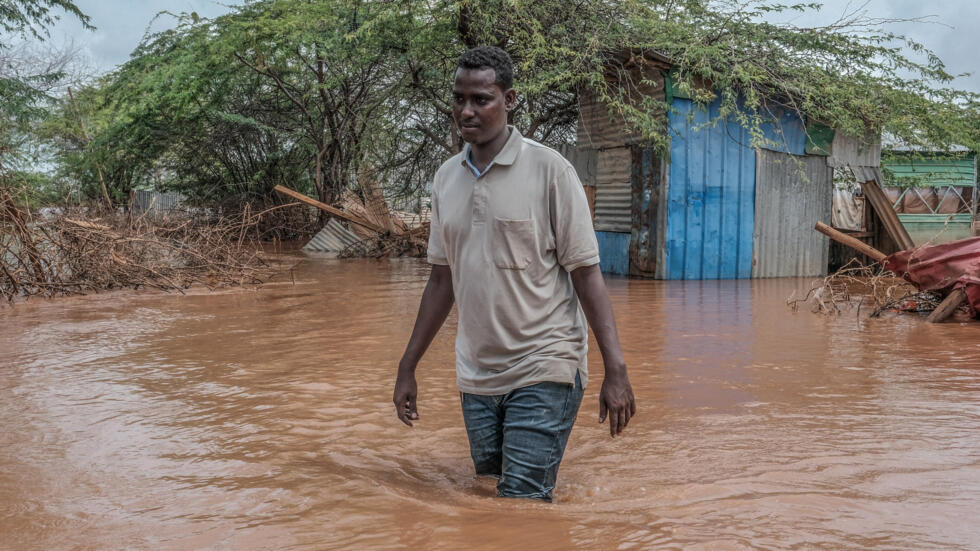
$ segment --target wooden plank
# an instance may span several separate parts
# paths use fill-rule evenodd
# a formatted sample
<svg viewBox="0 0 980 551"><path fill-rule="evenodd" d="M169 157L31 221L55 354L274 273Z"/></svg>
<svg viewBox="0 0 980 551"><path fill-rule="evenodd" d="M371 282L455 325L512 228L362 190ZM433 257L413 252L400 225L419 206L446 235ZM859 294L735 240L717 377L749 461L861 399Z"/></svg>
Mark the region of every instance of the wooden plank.
<svg viewBox="0 0 980 551"><path fill-rule="evenodd" d="M932 323L938 323L944 321L954 313L959 306L967 300L966 294L963 289L954 289L927 318L927 322Z"/></svg>
<svg viewBox="0 0 980 551"><path fill-rule="evenodd" d="M351 215L341 210L325 204L281 185L276 185L274 189L279 192L316 207L337 217L379 233L385 233L386 229L367 221Z"/></svg>
<svg viewBox="0 0 980 551"><path fill-rule="evenodd" d="M874 179L861 182L863 192L869 203L882 221L886 231L902 251L914 248L914 243L904 226L898 218L897 214L881 188L879 182L880 178L878 170L874 168Z"/></svg>
<svg viewBox="0 0 980 551"><path fill-rule="evenodd" d="M834 240L842 244L854 249L879 263L883 261L886 257L884 253L857 239L847 235L829 226L822 222L817 222L814 229Z"/></svg>
<svg viewBox="0 0 980 551"><path fill-rule="evenodd" d="M875 181L862 182L862 188L872 207L877 212L883 223L885 229L889 235L896 243L900 249L905 250L910 249L915 246L904 226L898 218L896 213L891 203Z"/></svg>

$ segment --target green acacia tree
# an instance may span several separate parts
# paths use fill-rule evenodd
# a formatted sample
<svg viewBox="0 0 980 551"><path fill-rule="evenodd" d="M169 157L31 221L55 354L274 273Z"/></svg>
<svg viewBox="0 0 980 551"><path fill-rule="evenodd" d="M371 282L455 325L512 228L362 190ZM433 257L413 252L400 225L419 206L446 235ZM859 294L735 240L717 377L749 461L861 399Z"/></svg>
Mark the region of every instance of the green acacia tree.
<svg viewBox="0 0 980 551"><path fill-rule="evenodd" d="M703 105L721 95L721 117L735 116L752 130L754 146L764 142L761 126L774 104L856 136L887 132L907 143L945 147L954 142L976 149L978 124L977 95L956 88L942 61L924 46L886 29L893 21L870 18L858 9L825 26L812 28L765 22L787 12L804 12L820 8L816 3L783 4L756 0L590 0L578 2L514 0L506 1L462 0L460 21L468 43L496 43L516 54L523 88L528 96L555 94L570 96L586 90L597 95L616 113L622 115L654 145L666 146L662 115L670 106L639 97L644 83L622 60L654 56L671 62L673 85Z"/></svg>
<svg viewBox="0 0 980 551"><path fill-rule="evenodd" d="M76 154L89 157L88 165L75 158L76 167L92 166L97 157L118 192L155 180L210 201L253 199L270 195L275 182L303 189L328 202L357 184L357 175L367 169L394 194L417 194L443 160L462 145L452 121L449 92L456 59L466 46L490 43L506 48L514 58L521 103L512 120L525 135L552 145L574 142L579 101L584 93L602 100L653 144L665 148L664 114L670 106L664 100L642 94L644 77L630 67L630 61L652 57L670 60L672 86L703 105L721 95L721 116L737 117L752 130L756 146L764 139L760 128L773 104L857 136L886 131L910 143L959 144L976 149L978 139L977 97L955 89L953 77L927 49L884 30L888 23L853 14L826 28L805 28L764 22L775 13L815 9L815 4L783 5L754 0L428 0L420 3L397 0L255 0L212 20L183 14L176 28L147 38L129 62L80 97L95 103L83 108L93 133L92 145Z"/></svg>
<svg viewBox="0 0 980 551"><path fill-rule="evenodd" d="M70 56L64 52L60 53L51 52L51 59L45 60L28 59L28 50L14 46L13 39L32 37L43 41L48 35L48 28L64 13L76 18L87 28L92 29L89 18L71 0L6 0L0 3L0 28L3 32L0 36L0 178L5 173L9 176L18 163L24 160L24 148L29 139L34 124L45 116L53 87L64 80L66 65Z"/></svg>

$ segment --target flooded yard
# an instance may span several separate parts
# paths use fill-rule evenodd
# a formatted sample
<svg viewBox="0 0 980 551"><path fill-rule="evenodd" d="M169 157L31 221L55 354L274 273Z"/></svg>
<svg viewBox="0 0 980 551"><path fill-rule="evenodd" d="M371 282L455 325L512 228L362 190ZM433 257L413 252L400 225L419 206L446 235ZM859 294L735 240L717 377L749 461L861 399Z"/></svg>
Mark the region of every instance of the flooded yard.
<svg viewBox="0 0 980 551"><path fill-rule="evenodd" d="M809 286L808 280L666 282L608 279L639 410L623 437L612 440L596 420L601 363L596 346L590 348L590 383L561 468L554 505L494 499L492 483L474 479L453 375L454 314L419 365L420 420L412 430L397 421L390 401L395 366L408 339L429 267L420 260L349 261L307 259L291 273L257 290L177 295L126 293L32 302L0 309L0 546L5 549L619 549L844 549L980 549L980 328L975 324L928 325L912 315L860 321L853 316L832 318L788 310L786 297Z"/></svg>

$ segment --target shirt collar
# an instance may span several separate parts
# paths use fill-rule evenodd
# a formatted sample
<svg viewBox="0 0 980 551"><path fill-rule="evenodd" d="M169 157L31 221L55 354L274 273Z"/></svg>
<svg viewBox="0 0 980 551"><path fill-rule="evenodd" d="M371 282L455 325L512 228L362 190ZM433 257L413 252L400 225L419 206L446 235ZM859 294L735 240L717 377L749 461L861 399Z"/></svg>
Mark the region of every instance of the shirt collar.
<svg viewBox="0 0 980 551"><path fill-rule="evenodd" d="M516 160L520 152L523 141L523 137L517 129L513 125L508 125L510 132L510 136L505 144L480 176L486 173L492 165L512 165ZM469 143L464 146L461 164L465 166L469 165L475 173L476 171L475 166L470 162L471 147Z"/></svg>

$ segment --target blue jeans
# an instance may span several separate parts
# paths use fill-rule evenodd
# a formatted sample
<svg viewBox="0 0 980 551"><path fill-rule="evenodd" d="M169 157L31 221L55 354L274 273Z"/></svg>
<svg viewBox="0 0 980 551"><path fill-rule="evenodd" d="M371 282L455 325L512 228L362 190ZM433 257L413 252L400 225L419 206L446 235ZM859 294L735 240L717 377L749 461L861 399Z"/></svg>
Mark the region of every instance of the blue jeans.
<svg viewBox="0 0 980 551"><path fill-rule="evenodd" d="M476 475L498 477L498 497L519 497L551 501L560 463L583 396L583 391L580 379L577 373L574 385L550 382L540 383L514 390L506 394L489 396L461 393L462 409Z"/></svg>

